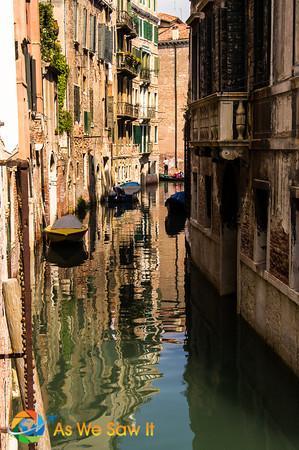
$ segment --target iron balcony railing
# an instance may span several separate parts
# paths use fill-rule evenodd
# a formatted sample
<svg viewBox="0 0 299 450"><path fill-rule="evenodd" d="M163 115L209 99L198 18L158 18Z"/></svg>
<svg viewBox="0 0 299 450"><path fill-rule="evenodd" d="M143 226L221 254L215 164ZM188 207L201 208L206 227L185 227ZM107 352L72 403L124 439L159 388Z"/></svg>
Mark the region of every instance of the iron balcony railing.
<svg viewBox="0 0 299 450"><path fill-rule="evenodd" d="M140 78L142 81L150 83L151 79L151 70L147 68L141 68L140 74Z"/></svg>
<svg viewBox="0 0 299 450"><path fill-rule="evenodd" d="M144 120L152 120L157 118L157 112L155 108L156 107L145 107L145 106L140 108L140 118Z"/></svg>
<svg viewBox="0 0 299 450"><path fill-rule="evenodd" d="M136 37L137 35L136 25L132 16L126 11L120 10L117 14L117 27L120 28L126 28L132 35Z"/></svg>
<svg viewBox="0 0 299 450"><path fill-rule="evenodd" d="M119 117L123 117L134 120L135 119L137 119L139 115L139 110L138 106L136 106L130 103L126 102L119 102L117 106L117 114Z"/></svg>
<svg viewBox="0 0 299 450"><path fill-rule="evenodd" d="M152 153L153 149L153 143L147 143L143 145L141 143L140 148L140 153L144 154L148 154Z"/></svg>
<svg viewBox="0 0 299 450"><path fill-rule="evenodd" d="M140 64L137 59L132 53L118 52L117 55L117 70L120 72L124 72L131 76L133 78L135 78L138 74Z"/></svg>
<svg viewBox="0 0 299 450"><path fill-rule="evenodd" d="M128 156L137 155L139 152L139 146L140 145L136 144L118 143L113 145L113 153L114 157L121 156Z"/></svg>

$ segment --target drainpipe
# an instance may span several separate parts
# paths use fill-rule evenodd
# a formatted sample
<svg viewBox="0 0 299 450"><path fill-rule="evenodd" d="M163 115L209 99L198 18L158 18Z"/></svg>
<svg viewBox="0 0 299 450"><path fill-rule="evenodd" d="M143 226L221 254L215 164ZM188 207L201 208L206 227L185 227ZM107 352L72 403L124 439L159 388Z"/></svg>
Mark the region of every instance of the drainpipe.
<svg viewBox="0 0 299 450"><path fill-rule="evenodd" d="M178 143L178 138L177 134L178 128L178 118L177 105L178 101L177 96L177 47L175 42L174 44L174 80L175 100L175 166L177 169L178 159L178 147L177 149Z"/></svg>

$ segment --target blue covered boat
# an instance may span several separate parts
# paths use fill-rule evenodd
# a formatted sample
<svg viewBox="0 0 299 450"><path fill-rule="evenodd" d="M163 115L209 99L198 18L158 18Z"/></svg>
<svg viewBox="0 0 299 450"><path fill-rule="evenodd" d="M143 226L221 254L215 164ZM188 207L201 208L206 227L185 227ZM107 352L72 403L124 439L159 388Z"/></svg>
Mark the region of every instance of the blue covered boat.
<svg viewBox="0 0 299 450"><path fill-rule="evenodd" d="M129 182L119 185L115 186L112 193L108 195L107 200L109 206L115 206L121 204L133 204L138 202L137 193L141 190L141 185L136 182Z"/></svg>
<svg viewBox="0 0 299 450"><path fill-rule="evenodd" d="M181 213L185 214L186 210L185 192L177 192L174 194L166 200L165 205L167 208L169 213Z"/></svg>

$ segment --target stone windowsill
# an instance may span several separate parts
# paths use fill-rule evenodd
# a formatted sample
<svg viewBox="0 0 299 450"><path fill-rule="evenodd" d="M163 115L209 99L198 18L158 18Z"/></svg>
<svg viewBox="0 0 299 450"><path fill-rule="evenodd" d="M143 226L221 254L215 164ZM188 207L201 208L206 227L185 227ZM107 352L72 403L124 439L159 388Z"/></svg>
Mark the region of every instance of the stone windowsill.
<svg viewBox="0 0 299 450"><path fill-rule="evenodd" d="M245 254L240 254L240 261L250 268L253 271L270 284L280 292L291 300L297 305L299 306L299 293L281 281L273 275L268 271L264 269L261 269L260 264L256 263L249 258Z"/></svg>
<svg viewBox="0 0 299 450"><path fill-rule="evenodd" d="M202 232L205 236L209 238L215 242L219 244L220 240L220 237L214 234L213 233L211 228L207 228L199 224L196 220L191 218L190 221L191 226L192 226Z"/></svg>

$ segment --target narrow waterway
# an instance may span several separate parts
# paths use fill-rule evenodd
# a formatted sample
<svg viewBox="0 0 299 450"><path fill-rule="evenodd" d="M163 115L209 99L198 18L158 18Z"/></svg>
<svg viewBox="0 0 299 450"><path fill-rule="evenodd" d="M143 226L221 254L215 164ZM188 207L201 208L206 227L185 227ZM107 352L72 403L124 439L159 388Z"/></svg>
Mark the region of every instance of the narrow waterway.
<svg viewBox="0 0 299 450"><path fill-rule="evenodd" d="M176 190L181 190L184 186L163 184L142 193L139 207L131 211L102 209L88 219L90 226L84 248L70 248L62 254L57 248L46 251L47 261L37 262L34 319L36 358L53 448L60 449L143 450L299 450L299 385L297 380L281 362L235 314L235 302L233 298L220 298L191 264L186 254L183 223L166 217L167 211L163 202ZM141 429L138 436L112 436L111 422ZM84 422L100 426L103 433L99 436L80 434L78 429ZM73 432L53 434L59 422ZM146 422L154 424L153 436L146 436Z"/></svg>

